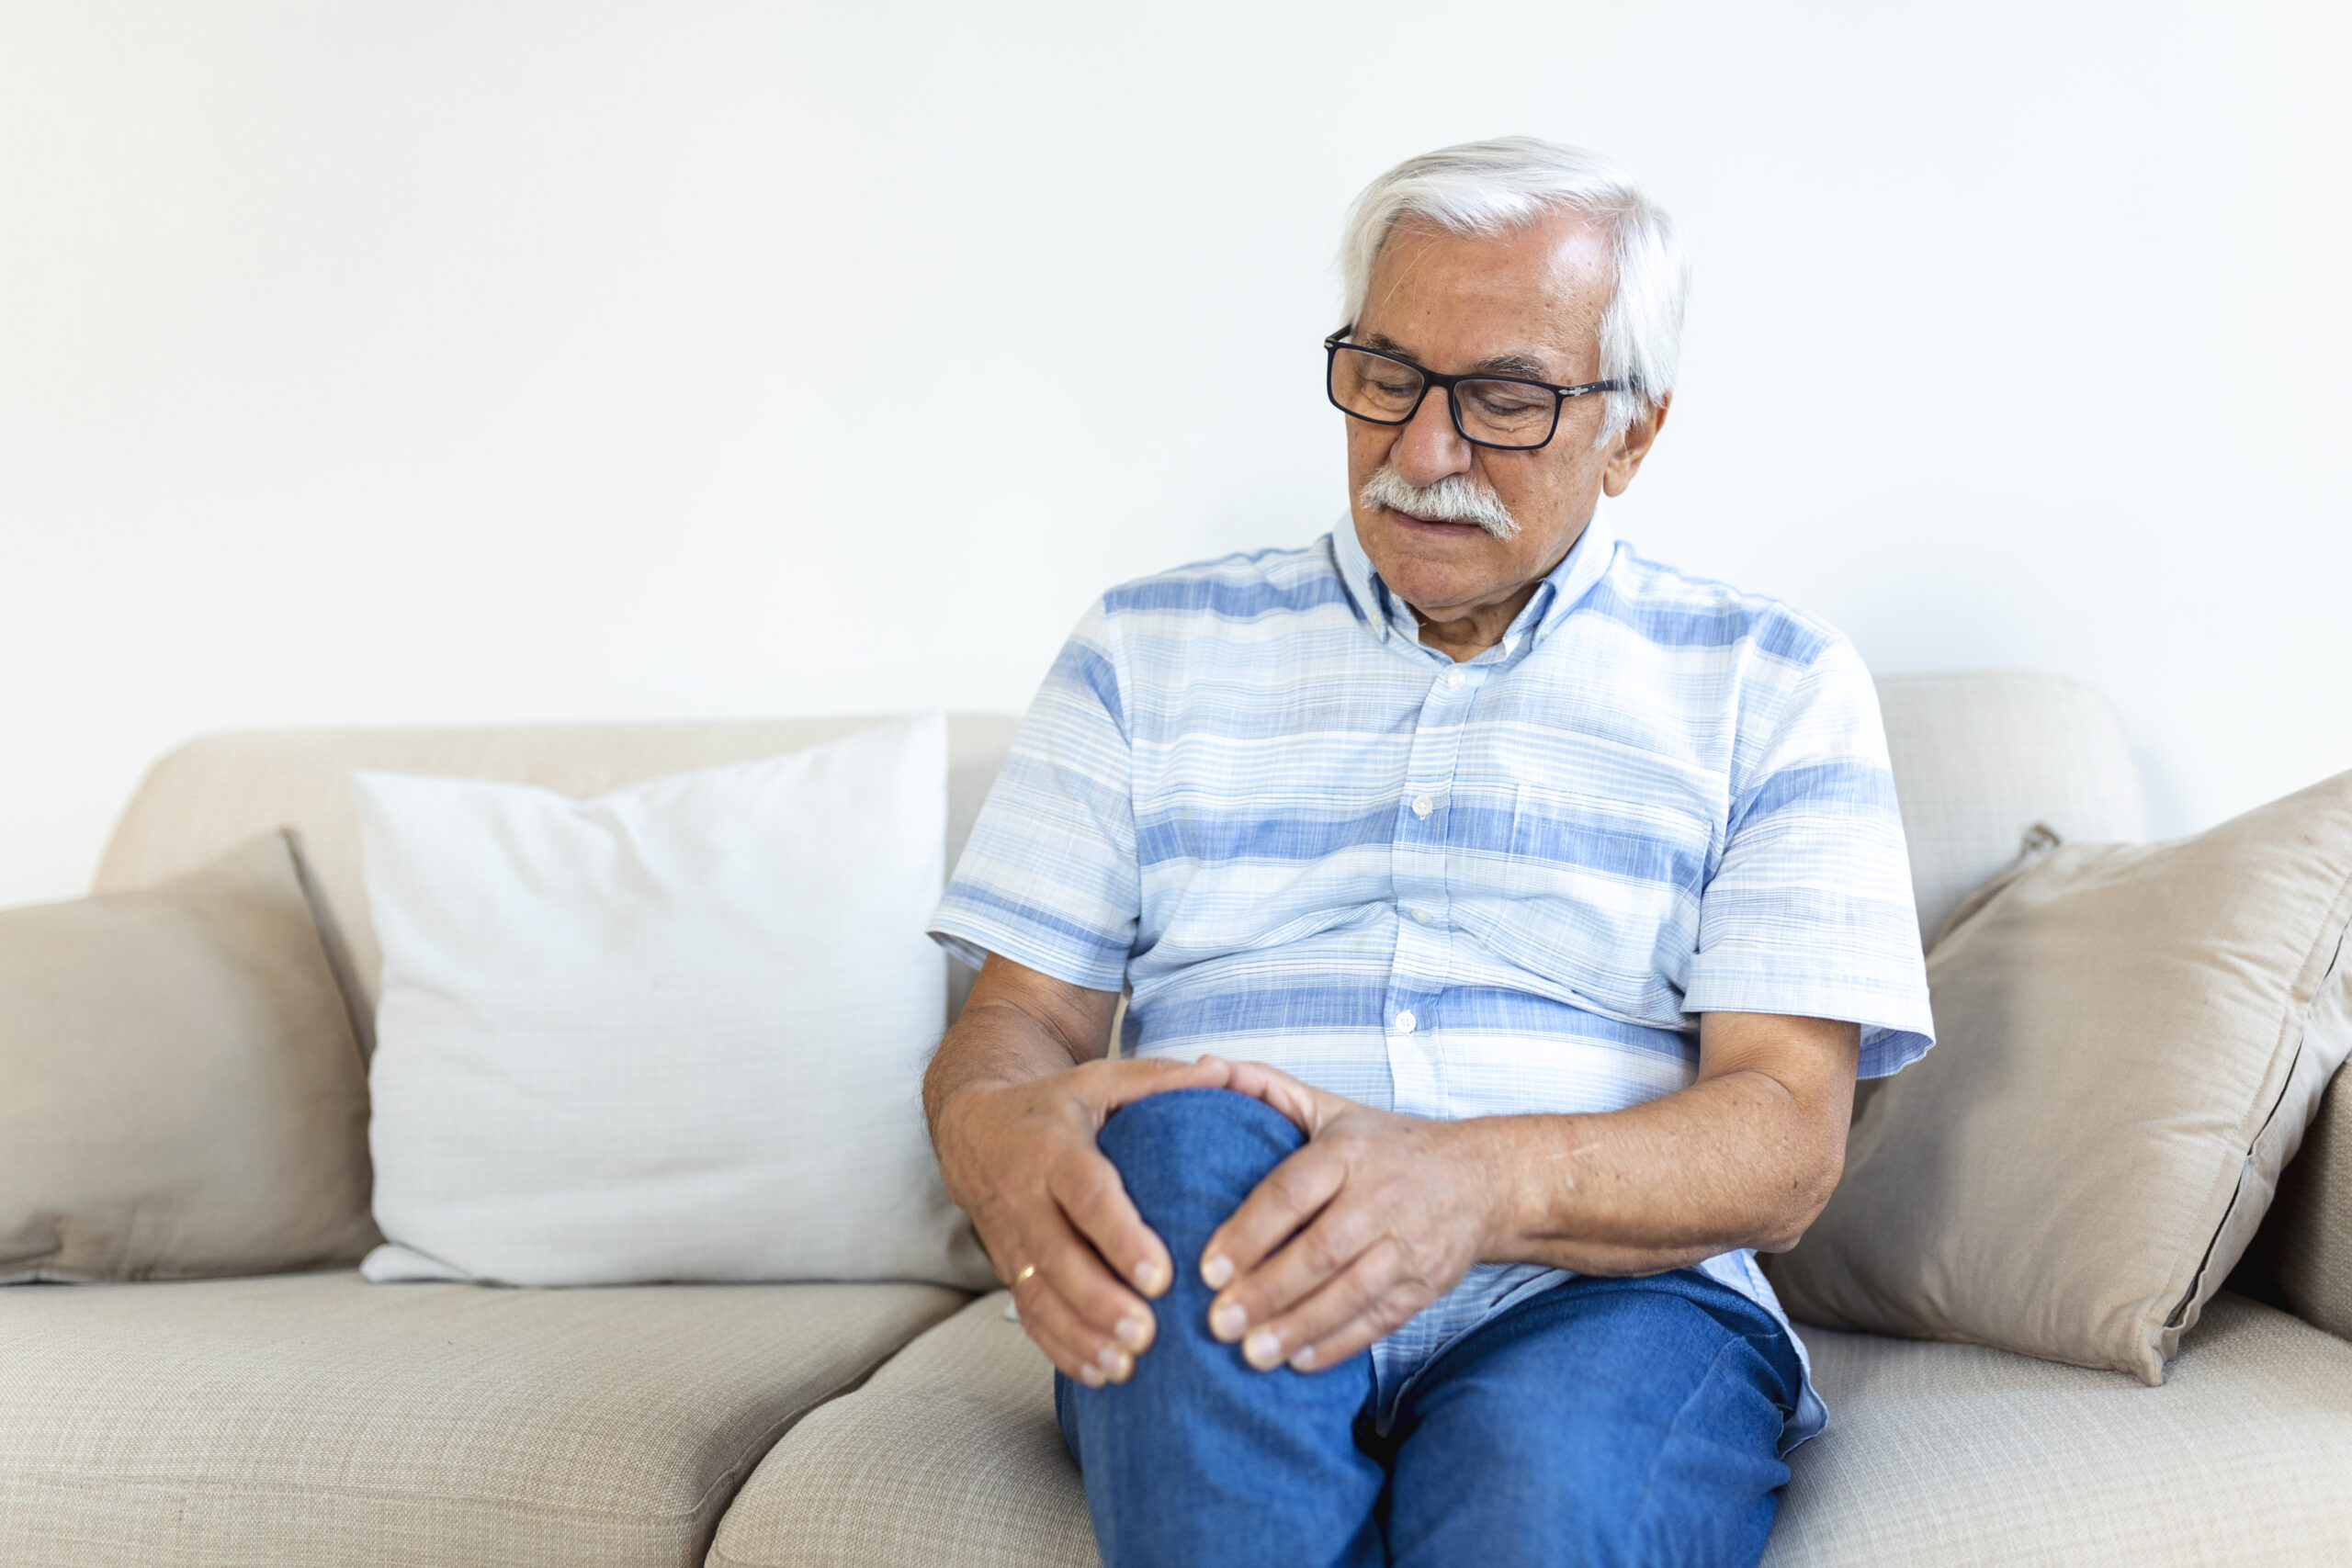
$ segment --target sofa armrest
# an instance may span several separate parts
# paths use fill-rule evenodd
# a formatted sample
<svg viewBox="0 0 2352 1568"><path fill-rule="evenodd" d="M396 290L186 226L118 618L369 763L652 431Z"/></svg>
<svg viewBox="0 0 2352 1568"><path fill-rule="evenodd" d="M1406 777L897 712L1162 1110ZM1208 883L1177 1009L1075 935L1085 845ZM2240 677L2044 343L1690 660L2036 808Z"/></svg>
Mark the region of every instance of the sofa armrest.
<svg viewBox="0 0 2352 1568"><path fill-rule="evenodd" d="M2267 1228L2274 1231L2276 1280L2282 1303L2311 1324L2352 1340L2352 1091L2351 1074L2339 1072L2324 1100L2296 1157L2285 1169Z"/></svg>

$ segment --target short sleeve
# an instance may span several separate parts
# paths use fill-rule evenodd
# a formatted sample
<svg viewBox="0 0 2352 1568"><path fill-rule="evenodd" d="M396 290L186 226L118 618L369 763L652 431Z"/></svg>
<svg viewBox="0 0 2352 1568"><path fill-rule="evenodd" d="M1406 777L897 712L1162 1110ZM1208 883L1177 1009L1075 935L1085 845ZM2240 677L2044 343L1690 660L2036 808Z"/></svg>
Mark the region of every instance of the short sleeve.
<svg viewBox="0 0 2352 1568"><path fill-rule="evenodd" d="M1699 946L1685 987L1684 1012L1738 1011L1838 1019L1861 1025L1860 1077L1891 1075L1931 1047L1934 1034L1904 836L1873 682L1850 643L1834 637L1798 679L1762 744L1736 773L1724 852L1701 897Z"/></svg>
<svg viewBox="0 0 2352 1568"><path fill-rule="evenodd" d="M1130 732L1116 627L1099 603L1079 624L1053 663L990 791L928 931L950 954L977 968L991 952L1074 985L1110 992L1122 989L1139 918L1140 886L1132 803Z"/></svg>

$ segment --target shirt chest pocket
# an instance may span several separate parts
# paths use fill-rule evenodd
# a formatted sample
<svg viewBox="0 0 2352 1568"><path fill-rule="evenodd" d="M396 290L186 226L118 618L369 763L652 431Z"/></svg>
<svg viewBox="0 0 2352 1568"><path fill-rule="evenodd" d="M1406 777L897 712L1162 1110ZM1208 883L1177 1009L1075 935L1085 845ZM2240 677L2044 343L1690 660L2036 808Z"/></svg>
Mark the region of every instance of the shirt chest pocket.
<svg viewBox="0 0 2352 1568"><path fill-rule="evenodd" d="M1577 995L1636 1017L1656 1014L1668 989L1678 995L1697 936L1699 902L1717 846L1721 827L1712 808L1695 796L1630 801L1521 783L1510 790L1508 813L1485 813L1490 843L1462 845L1452 875L1459 921L1499 956Z"/></svg>

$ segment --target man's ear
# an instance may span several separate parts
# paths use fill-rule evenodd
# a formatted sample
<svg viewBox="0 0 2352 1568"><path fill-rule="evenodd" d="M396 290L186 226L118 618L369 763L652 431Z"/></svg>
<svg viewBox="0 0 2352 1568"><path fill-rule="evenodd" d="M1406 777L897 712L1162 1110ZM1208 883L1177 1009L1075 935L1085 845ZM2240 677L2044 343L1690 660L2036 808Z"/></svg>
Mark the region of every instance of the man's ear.
<svg viewBox="0 0 2352 1568"><path fill-rule="evenodd" d="M1654 404L1644 404L1614 444L1602 475L1602 490L1611 499L1623 493L1640 468L1664 424L1671 401L1671 394Z"/></svg>

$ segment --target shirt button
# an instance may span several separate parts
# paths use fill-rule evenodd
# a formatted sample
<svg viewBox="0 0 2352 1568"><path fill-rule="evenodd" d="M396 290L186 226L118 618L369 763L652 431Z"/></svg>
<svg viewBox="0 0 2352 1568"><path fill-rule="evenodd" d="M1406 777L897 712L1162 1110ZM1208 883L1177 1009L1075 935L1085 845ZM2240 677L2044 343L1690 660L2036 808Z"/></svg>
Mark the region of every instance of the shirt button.
<svg viewBox="0 0 2352 1568"><path fill-rule="evenodd" d="M1410 1033L1415 1029L1417 1021L1413 1013L1409 1010L1397 1013L1395 1022L1395 1026L1398 1032Z"/></svg>
<svg viewBox="0 0 2352 1568"><path fill-rule="evenodd" d="M1410 917L1416 923L1427 925L1431 918L1427 911L1416 908L1410 911Z"/></svg>
<svg viewBox="0 0 2352 1568"><path fill-rule="evenodd" d="M1411 805L1411 808L1416 816L1424 818L1430 816L1434 808L1434 802L1429 795L1423 795L1415 798Z"/></svg>
<svg viewBox="0 0 2352 1568"><path fill-rule="evenodd" d="M1464 673L1458 666L1448 670L1446 677L1446 683L1451 688L1459 688L1464 684L1466 678Z"/></svg>

